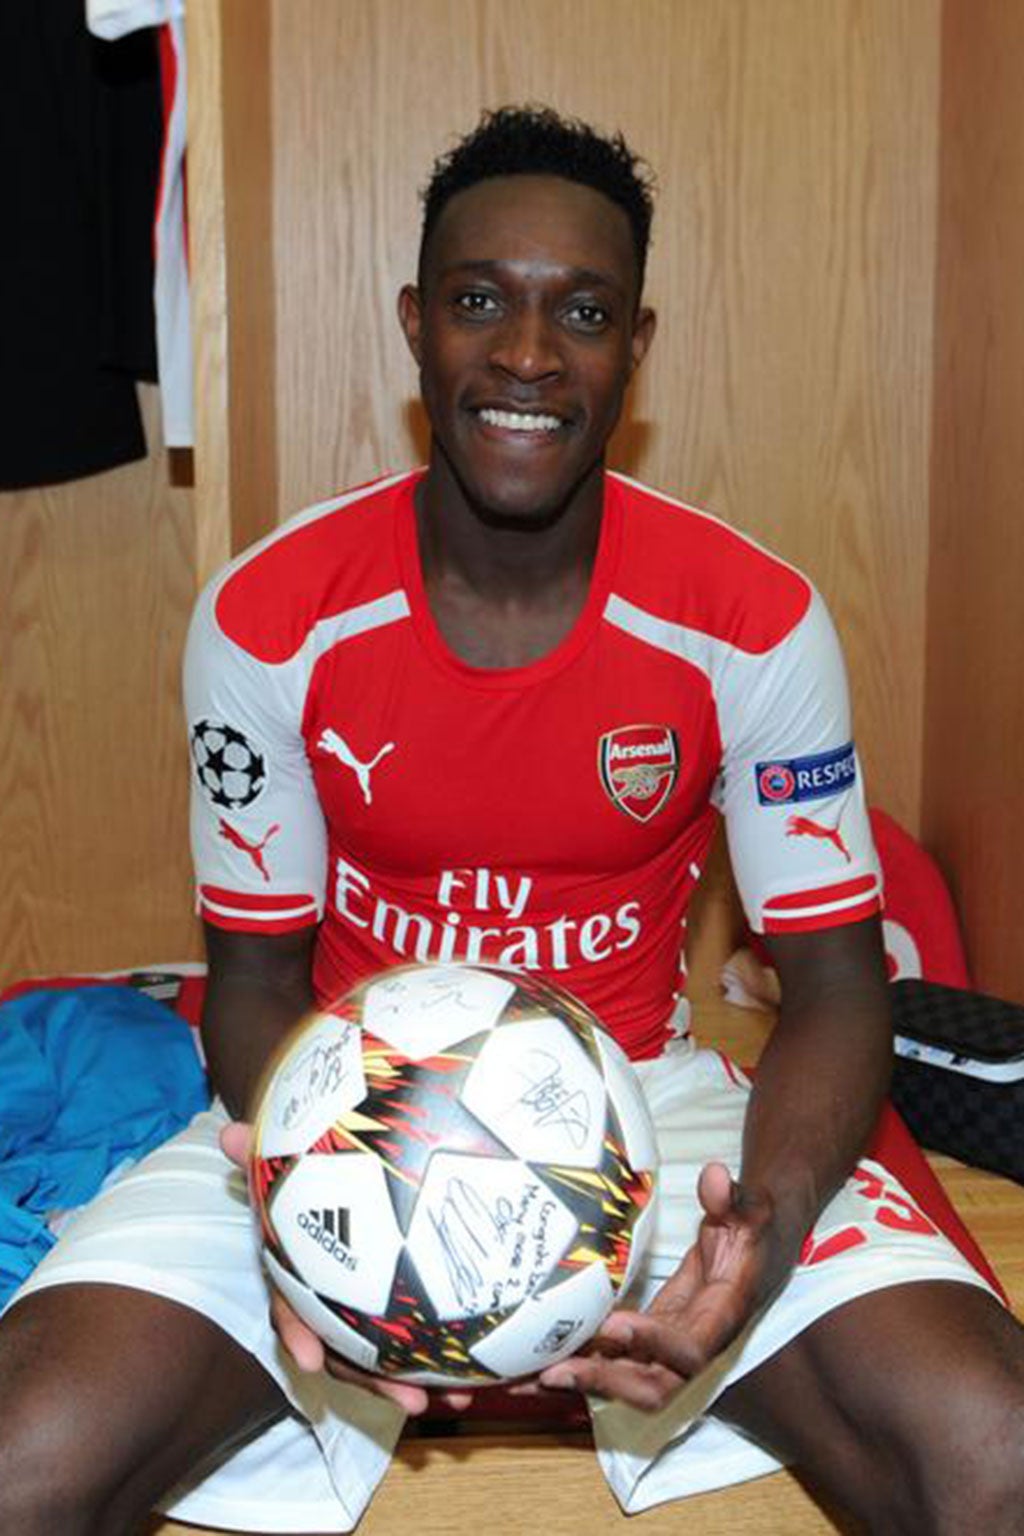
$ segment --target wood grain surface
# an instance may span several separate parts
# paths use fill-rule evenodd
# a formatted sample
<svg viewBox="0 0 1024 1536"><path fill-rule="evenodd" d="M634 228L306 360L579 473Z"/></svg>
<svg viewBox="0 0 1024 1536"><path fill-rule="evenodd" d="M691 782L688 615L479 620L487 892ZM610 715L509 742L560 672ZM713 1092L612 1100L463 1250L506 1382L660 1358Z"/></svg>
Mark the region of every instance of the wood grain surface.
<svg viewBox="0 0 1024 1536"><path fill-rule="evenodd" d="M0 913L0 982L44 971L101 969L197 955L187 838L187 751L180 706L180 649L195 593L191 491L170 485L166 457L159 446L159 412L155 389L143 394L150 458L69 485L0 495Z"/></svg>
<svg viewBox="0 0 1024 1536"><path fill-rule="evenodd" d="M401 1531L417 1536L467 1536L481 1531L493 1536L600 1536L607 1532L645 1536L818 1536L852 1529L822 1510L794 1476L785 1471L724 1492L706 1494L629 1517L622 1514L601 1474L592 1448L585 1436L518 1435L404 1440L372 1503L356 1529L358 1536L394 1536ZM146 1536L217 1536L190 1524L156 1519Z"/></svg>
<svg viewBox="0 0 1024 1536"><path fill-rule="evenodd" d="M188 67L188 179L190 289L193 342L194 425L196 480L193 509L195 528L197 590L226 562L232 551L231 507L232 503L228 312L226 249L227 229L224 180L225 135L221 11L219 0L203 0L185 9Z"/></svg>
<svg viewBox="0 0 1024 1536"><path fill-rule="evenodd" d="M277 475L278 426L275 417L275 333L271 191L272 163L270 93L269 22L266 0L202 0L187 10L187 42L190 67L189 106L190 269L194 296L193 323L196 406L196 466L197 577L201 585L229 557L271 530L278 520Z"/></svg>
<svg viewBox="0 0 1024 1536"><path fill-rule="evenodd" d="M924 772L924 833L950 878L964 923L972 971L978 987L1024 1003L1024 954L1020 926L1024 873L1024 621L1024 312L1020 278L1024 260L1024 6L997 0L957 1L944 9L938 304L935 370L934 462Z"/></svg>

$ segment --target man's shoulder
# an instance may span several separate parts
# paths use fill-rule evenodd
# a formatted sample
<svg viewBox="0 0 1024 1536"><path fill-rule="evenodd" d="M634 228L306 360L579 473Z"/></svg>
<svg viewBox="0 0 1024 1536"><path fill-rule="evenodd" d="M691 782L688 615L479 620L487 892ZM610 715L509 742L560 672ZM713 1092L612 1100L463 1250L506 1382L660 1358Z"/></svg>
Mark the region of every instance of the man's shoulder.
<svg viewBox="0 0 1024 1536"><path fill-rule="evenodd" d="M214 580L208 593L220 631L262 661L279 664L294 655L319 621L338 618L388 597L400 584L394 520L416 480L417 471L379 478L312 506L288 518L276 530L240 554Z"/></svg>
<svg viewBox="0 0 1024 1536"><path fill-rule="evenodd" d="M808 578L789 562L711 512L616 473L609 476L620 496L623 512L623 557L620 563L621 598L663 621L700 633L748 653L759 654L774 648L799 624L813 602L814 590Z"/></svg>

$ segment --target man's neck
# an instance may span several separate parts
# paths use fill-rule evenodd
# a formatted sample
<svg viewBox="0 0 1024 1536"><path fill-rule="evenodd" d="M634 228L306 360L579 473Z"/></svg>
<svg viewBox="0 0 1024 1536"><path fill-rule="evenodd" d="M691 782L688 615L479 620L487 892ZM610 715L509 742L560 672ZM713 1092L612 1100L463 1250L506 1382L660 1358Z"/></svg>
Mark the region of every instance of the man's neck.
<svg viewBox="0 0 1024 1536"><path fill-rule="evenodd" d="M567 636L586 604L601 531L604 485L602 465L556 515L534 523L487 519L468 503L460 487L433 462L416 495L418 546L427 601L442 636L458 658L479 667L502 668L525 665L548 654Z"/></svg>
<svg viewBox="0 0 1024 1536"><path fill-rule="evenodd" d="M435 452L428 471L416 490L417 533L424 580L428 590L439 580L453 580L497 601L513 598L543 600L543 594L588 583L600 539L604 494L604 467L600 463L554 512L534 520L527 516L505 519L473 506L441 455Z"/></svg>

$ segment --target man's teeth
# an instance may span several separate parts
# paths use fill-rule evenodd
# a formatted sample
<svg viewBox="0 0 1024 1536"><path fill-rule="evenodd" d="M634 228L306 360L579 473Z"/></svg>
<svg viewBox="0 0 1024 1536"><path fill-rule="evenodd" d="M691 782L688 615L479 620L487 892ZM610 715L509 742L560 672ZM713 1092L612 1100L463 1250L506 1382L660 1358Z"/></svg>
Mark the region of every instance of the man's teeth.
<svg viewBox="0 0 1024 1536"><path fill-rule="evenodd" d="M478 414L481 421L488 425L507 430L526 432L547 432L559 429L562 424L560 419L552 415L515 412L484 407Z"/></svg>

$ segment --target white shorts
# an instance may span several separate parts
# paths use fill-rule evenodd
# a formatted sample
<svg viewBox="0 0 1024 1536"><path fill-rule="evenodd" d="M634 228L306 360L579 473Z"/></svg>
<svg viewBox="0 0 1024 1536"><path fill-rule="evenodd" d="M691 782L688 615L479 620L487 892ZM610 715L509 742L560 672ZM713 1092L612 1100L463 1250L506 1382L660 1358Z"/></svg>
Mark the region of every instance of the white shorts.
<svg viewBox="0 0 1024 1536"><path fill-rule="evenodd" d="M287 1397L294 1411L195 1480L179 1487L163 1503L164 1512L183 1520L230 1529L341 1532L354 1527L387 1466L402 1425L402 1413L381 1398L321 1375L303 1375L292 1366L269 1325L266 1290L242 1177L220 1153L217 1137L225 1113L214 1107L71 1219L59 1242L8 1305L33 1291L73 1281L118 1284L161 1295L201 1312L257 1358ZM762 1363L819 1317L859 1295L896 1283L941 1279L990 1288L882 1167L866 1161L822 1214L797 1270L773 1305L661 1412L651 1416L615 1403L590 1403L597 1450L603 1472L623 1509L630 1514L669 1500L775 1471L777 1460L706 1413L723 1389ZM699 1216L695 1192L700 1167L713 1158L737 1169L748 1084L720 1053L677 1041L661 1058L637 1065L658 1129L661 1164L659 1206L652 1246L629 1303L644 1306L674 1269L694 1236Z"/></svg>

